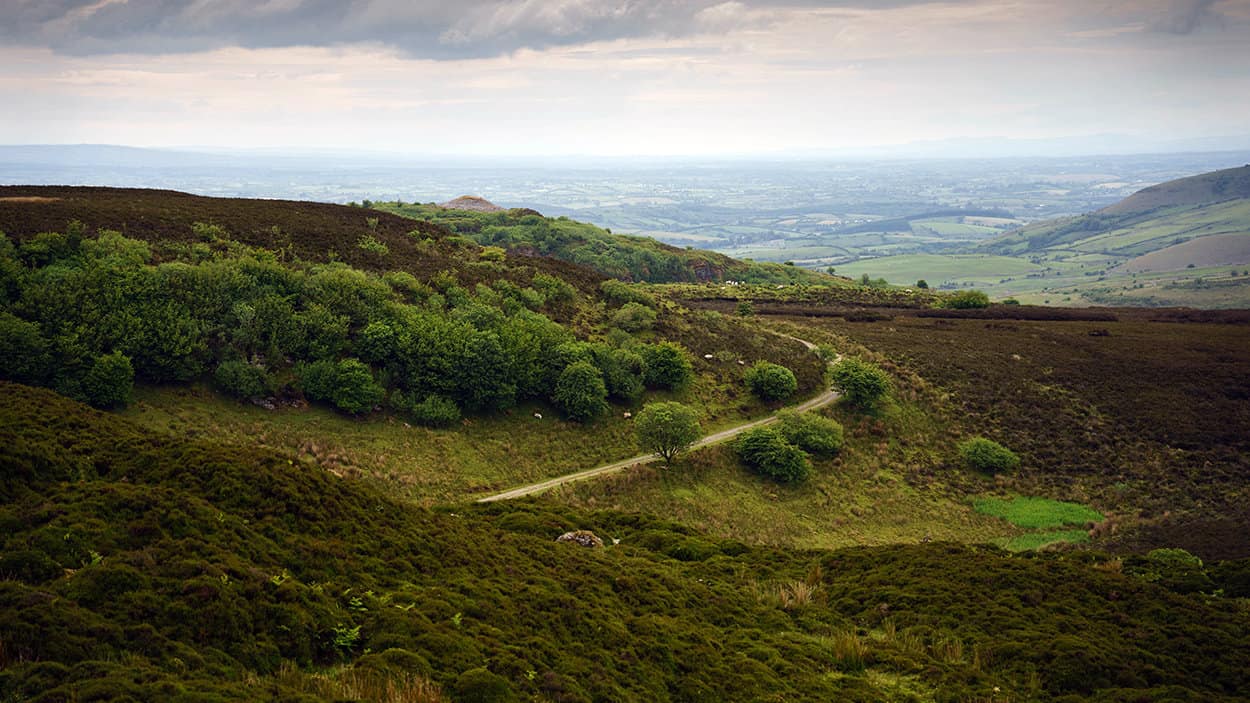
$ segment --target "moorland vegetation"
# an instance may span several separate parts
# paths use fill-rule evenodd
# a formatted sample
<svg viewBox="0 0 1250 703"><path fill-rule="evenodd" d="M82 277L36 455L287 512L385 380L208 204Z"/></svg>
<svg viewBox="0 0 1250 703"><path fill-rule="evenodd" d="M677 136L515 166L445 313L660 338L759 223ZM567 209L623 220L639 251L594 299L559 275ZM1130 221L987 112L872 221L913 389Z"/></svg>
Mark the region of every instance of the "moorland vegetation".
<svg viewBox="0 0 1250 703"><path fill-rule="evenodd" d="M479 244L438 224L345 207L238 200L234 205L178 194L52 189L60 200L0 204L0 341L5 381L0 389L0 700L678 700L1239 700L1247 680L1250 573L1245 525L1246 323L1234 315L1045 310L1024 305L952 308L943 294L837 281L758 285L626 283L507 241ZM665 468L641 467L520 502L469 504L468 498L632 454L637 446L667 454ZM779 404L814 397L832 379L842 401L777 417L729 442L687 451L701 433L767 417ZM555 539L588 531L587 548Z"/></svg>

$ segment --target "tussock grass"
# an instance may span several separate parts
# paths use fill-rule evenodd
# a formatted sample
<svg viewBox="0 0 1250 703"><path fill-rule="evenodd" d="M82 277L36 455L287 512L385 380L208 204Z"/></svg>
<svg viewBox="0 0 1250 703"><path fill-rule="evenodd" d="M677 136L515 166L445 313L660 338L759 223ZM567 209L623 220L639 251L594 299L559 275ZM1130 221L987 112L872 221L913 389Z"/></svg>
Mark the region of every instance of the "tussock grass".
<svg viewBox="0 0 1250 703"><path fill-rule="evenodd" d="M370 701L376 703L442 703L447 700L442 694L439 686L423 677L412 674L386 673L364 671L353 668L344 668L318 673L304 673L286 661L274 677L279 683L294 690L333 700L349 700Z"/></svg>
<svg viewBox="0 0 1250 703"><path fill-rule="evenodd" d="M870 652L868 644L863 637L850 630L843 630L826 639L832 656L839 670L846 672L862 672L866 667Z"/></svg>

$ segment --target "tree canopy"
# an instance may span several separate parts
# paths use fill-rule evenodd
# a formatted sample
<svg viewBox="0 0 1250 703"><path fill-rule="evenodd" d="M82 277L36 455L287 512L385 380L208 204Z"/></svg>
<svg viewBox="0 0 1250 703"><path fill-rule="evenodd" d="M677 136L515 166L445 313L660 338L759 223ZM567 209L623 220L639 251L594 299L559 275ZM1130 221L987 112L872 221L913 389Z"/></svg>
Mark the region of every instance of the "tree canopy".
<svg viewBox="0 0 1250 703"><path fill-rule="evenodd" d="M640 447L644 450L656 453L668 464L681 452L687 449L701 437L702 430L695 410L678 402L667 401L647 404L634 419L636 433Z"/></svg>

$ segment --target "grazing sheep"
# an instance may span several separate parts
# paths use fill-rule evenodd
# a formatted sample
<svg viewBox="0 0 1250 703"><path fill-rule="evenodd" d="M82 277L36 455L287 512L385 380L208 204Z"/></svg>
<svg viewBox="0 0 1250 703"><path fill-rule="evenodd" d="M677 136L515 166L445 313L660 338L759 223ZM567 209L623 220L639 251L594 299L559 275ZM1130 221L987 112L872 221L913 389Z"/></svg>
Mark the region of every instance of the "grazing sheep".
<svg viewBox="0 0 1250 703"><path fill-rule="evenodd" d="M624 419L628 419L632 418L632 413L627 411L623 413L623 417Z"/></svg>
<svg viewBox="0 0 1250 703"><path fill-rule="evenodd" d="M709 353L704 355L704 359L707 360L712 360L714 357L714 355Z"/></svg>
<svg viewBox="0 0 1250 703"><path fill-rule="evenodd" d="M539 413L534 413L533 416L536 419L541 420L543 416Z"/></svg>

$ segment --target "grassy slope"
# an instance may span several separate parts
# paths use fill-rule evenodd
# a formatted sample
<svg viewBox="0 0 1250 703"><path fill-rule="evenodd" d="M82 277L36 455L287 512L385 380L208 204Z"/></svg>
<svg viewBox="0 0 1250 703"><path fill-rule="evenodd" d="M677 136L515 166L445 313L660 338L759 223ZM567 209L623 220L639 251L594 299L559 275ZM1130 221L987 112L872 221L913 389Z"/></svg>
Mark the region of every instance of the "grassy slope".
<svg viewBox="0 0 1250 703"><path fill-rule="evenodd" d="M1013 536L1020 532L1004 522L975 512L966 500L963 487L955 488L936 481L920 487L908 478L917 470L932 474L954 450L951 422L935 410L920 378L903 377L895 400L870 417L838 405L819 411L845 426L847 444L836 458L813 457L814 472L806 483L796 486L780 485L753 474L740 465L728 445L700 450L668 471L650 466L618 477L567 486L549 499L581 507L655 511L708 531L752 543L793 545L806 548L918 542L925 538L978 543ZM789 333L808 338L845 353L856 353L846 339L808 325L780 326Z"/></svg>
<svg viewBox="0 0 1250 703"><path fill-rule="evenodd" d="M1020 276L1039 271L1043 268L1024 259L1012 257L977 255L947 255L915 254L864 260L838 266L837 273L855 278L867 273L873 278L883 278L894 285L910 285L923 278L933 287L947 282L955 284L973 283L979 287L991 285L1006 276Z"/></svg>
<svg viewBox="0 0 1250 703"><path fill-rule="evenodd" d="M606 513L578 514L521 504L451 512L414 509L368 487L262 450L230 448L202 440L171 440L39 390L5 384L0 395L5 580L0 582L0 697L46 699L218 700L332 700L335 696L308 684L353 674L395 683L428 679L454 695L466 670L486 666L526 700L899 700L904 689L922 698L986 699L996 690L1013 700L1049 700L1061 695L1186 695L1212 701L1231 700L1250 684L1246 668L1248 614L1068 559L1013 559L998 552L947 545L812 552L754 549L712 539L651 518ZM590 528L621 543L597 551L553 543L552 537L571 527Z"/></svg>
<svg viewBox="0 0 1250 703"><path fill-rule="evenodd" d="M267 410L228 399L204 387L147 387L140 390L137 403L124 413L144 426L178 435L218 436L242 444L256 442L279 451L304 456L343 474L384 480L400 487L404 496L423 503L463 499L572 472L633 456L638 452L632 425L618 414L624 406L616 406L610 415L585 425L562 420L558 411L544 404L521 407L507 413L473 417L453 429L437 430L408 426L399 418L380 414L361 421L318 407ZM661 316L656 332L686 345L693 352L697 381L679 393L650 392L628 409L636 411L645 401L678 399L699 409L704 430L711 432L768 414L777 406L763 403L747 392L742 376L755 360L766 359L793 369L800 384L794 400L814 396L822 386L823 363L799 344L718 314L685 310L668 306Z"/></svg>

